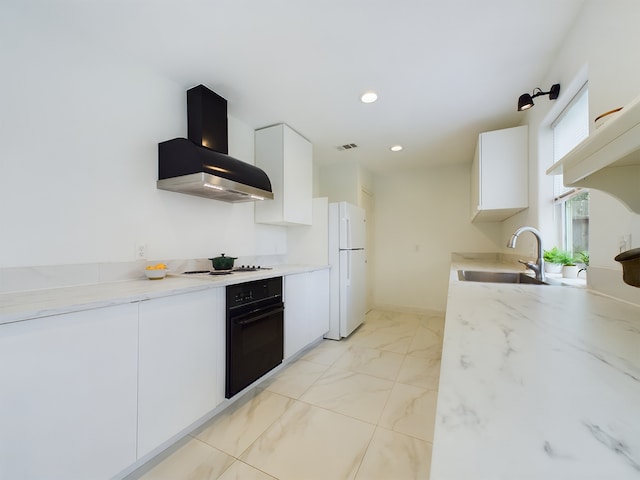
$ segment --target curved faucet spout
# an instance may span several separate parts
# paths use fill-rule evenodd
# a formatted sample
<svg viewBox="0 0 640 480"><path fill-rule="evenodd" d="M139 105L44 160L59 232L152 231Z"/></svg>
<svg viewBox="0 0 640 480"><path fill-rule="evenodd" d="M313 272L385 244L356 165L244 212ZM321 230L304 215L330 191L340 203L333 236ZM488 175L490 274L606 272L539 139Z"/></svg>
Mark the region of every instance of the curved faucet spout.
<svg viewBox="0 0 640 480"><path fill-rule="evenodd" d="M524 232L531 232L536 237L537 245L537 258L535 262L536 263L520 261L535 272L536 279L543 281L545 280L544 275L544 266L542 242L541 234L536 228L525 226L517 229L512 235L507 245L508 248L515 248L518 237Z"/></svg>

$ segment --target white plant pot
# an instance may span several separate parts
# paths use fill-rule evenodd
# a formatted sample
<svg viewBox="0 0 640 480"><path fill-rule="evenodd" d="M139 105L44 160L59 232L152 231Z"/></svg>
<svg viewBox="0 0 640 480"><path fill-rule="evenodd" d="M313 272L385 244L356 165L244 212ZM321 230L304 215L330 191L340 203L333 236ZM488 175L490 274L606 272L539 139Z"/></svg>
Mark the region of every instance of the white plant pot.
<svg viewBox="0 0 640 480"><path fill-rule="evenodd" d="M563 265L561 264L553 263L549 263L545 262L544 266L545 270L545 273L552 274L561 274L563 269Z"/></svg>
<svg viewBox="0 0 640 480"><path fill-rule="evenodd" d="M565 265L562 269L562 273L564 278L575 279L577 278L580 267L576 265Z"/></svg>

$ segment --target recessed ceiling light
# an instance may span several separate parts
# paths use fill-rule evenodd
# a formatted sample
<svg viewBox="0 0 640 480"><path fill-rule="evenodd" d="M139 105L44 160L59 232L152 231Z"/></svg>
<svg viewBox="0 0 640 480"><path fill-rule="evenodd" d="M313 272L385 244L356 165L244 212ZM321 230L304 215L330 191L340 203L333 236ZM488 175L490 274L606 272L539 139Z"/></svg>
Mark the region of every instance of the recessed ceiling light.
<svg viewBox="0 0 640 480"><path fill-rule="evenodd" d="M390 150L394 152L398 152L402 150L404 148L400 145L395 145L391 147L390 146Z"/></svg>
<svg viewBox="0 0 640 480"><path fill-rule="evenodd" d="M365 92L361 97L361 101L364 103L372 103L376 101L378 97L376 93L374 92Z"/></svg>

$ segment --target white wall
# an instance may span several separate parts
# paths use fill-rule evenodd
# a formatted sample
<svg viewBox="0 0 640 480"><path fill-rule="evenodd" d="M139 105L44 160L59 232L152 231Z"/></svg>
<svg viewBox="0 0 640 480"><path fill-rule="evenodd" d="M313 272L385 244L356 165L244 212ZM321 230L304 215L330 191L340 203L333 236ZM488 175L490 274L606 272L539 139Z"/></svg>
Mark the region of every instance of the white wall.
<svg viewBox="0 0 640 480"><path fill-rule="evenodd" d="M352 204L360 206L360 197L359 172L361 167L356 162L346 162L344 163L337 163L321 167L319 171L320 175L320 196L327 197L330 203L345 201Z"/></svg>
<svg viewBox="0 0 640 480"><path fill-rule="evenodd" d="M640 63L636 61L636 48L640 43L640 30L637 25L640 18L640 2L633 0L618 0L610 2L587 0L582 11L564 43L560 47L554 63L545 79L540 80L532 79L532 87L537 86L547 87L558 82L565 87L556 102L568 102L568 86L586 70L589 83L589 106L592 131L593 121L599 114L628 103L640 94ZM640 215L629 212L623 204L609 195L594 190L590 204L590 248L591 266L589 270L589 283L593 288L606 293L640 303L640 289L630 287L623 283L620 265L612 259L618 252L618 239L621 235L632 233L632 247L640 247ZM532 177L530 190L535 194L533 201L539 205L505 222L503 233L507 234L518 226L526 224L540 226L546 234L545 239L552 242L554 238L547 233L553 223L553 214L551 205L552 179L543 175L551 163L548 134L545 126L553 115L554 102L541 98L523 118L530 126L531 149L530 153L531 171L542 176L539 184L536 176Z"/></svg>
<svg viewBox="0 0 640 480"><path fill-rule="evenodd" d="M310 264L327 265L329 262L328 198L324 197L317 197L313 199L313 218L312 225L289 226L287 229L287 242L288 250L286 259L287 263L296 264Z"/></svg>
<svg viewBox="0 0 640 480"><path fill-rule="evenodd" d="M445 311L451 252L495 252L501 249L498 245L509 240L501 238L500 223L487 223L471 224L470 219L470 165L451 166L389 173L375 176L375 231L376 247L373 260L375 266L374 283L375 304L379 307L398 307L408 309Z"/></svg>
<svg viewBox="0 0 640 480"><path fill-rule="evenodd" d="M6 9L0 21L0 52L2 105L0 110L0 222L3 231L0 252L0 267L133 261L136 241L147 242L149 258L204 258L224 252L234 256L286 254L286 228L254 224L252 203L235 205L157 190L157 142L186 136L186 89L207 79L194 78L192 85L181 85L160 73L145 69L127 60L126 52L109 51L51 27L44 21L27 17L26 8ZM253 130L233 116L233 105L229 105L230 155L253 163Z"/></svg>

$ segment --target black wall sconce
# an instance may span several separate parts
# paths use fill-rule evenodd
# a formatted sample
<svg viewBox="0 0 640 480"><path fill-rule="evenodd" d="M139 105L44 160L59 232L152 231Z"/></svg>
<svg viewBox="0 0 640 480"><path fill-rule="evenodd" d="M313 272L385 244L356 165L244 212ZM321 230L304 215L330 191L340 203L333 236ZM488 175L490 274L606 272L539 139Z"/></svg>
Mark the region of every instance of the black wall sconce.
<svg viewBox="0 0 640 480"><path fill-rule="evenodd" d="M560 84L555 84L551 86L550 91L544 92L539 88L534 89L531 95L527 93L523 94L519 97L517 110L522 111L526 110L530 108L534 105L533 98L543 95L549 95L549 100L554 100L558 98L560 90Z"/></svg>

